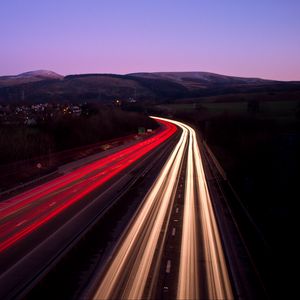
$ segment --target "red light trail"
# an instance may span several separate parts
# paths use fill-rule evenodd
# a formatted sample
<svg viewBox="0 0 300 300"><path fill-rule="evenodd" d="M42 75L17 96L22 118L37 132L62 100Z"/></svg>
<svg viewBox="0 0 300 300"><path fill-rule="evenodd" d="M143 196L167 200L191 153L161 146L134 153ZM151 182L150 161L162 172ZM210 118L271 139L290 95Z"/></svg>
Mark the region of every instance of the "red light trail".
<svg viewBox="0 0 300 300"><path fill-rule="evenodd" d="M125 169L172 136L177 130L176 126L160 119L159 122L163 128L160 132L151 137L136 144L128 147L118 152L96 161L51 181L11 198L4 202L0 212L0 252L4 251L26 236L52 219L72 205L81 200L93 191Z"/></svg>

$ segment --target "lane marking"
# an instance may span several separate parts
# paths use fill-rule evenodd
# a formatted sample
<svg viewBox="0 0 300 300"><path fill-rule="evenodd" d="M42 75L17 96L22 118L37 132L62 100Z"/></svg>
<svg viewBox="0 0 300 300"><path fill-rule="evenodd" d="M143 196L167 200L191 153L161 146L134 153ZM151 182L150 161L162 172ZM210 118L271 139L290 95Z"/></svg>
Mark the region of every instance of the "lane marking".
<svg viewBox="0 0 300 300"><path fill-rule="evenodd" d="M171 260L168 260L167 263L166 269L166 273L170 273L171 269Z"/></svg>
<svg viewBox="0 0 300 300"><path fill-rule="evenodd" d="M172 236L175 236L176 230L175 226L172 231Z"/></svg>

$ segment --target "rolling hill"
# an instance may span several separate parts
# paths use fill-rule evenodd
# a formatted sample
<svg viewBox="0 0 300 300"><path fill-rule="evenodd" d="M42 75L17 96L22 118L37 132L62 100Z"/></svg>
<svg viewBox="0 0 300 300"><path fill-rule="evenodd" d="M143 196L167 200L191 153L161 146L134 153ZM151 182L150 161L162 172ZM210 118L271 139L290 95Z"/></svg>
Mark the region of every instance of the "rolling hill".
<svg viewBox="0 0 300 300"><path fill-rule="evenodd" d="M63 76L51 71L43 70L39 70L35 71L31 71L12 76L1 76L0 79L0 88L2 87L13 86L28 83L54 79L63 79Z"/></svg>
<svg viewBox="0 0 300 300"><path fill-rule="evenodd" d="M222 85L255 85L272 83L276 83L276 81L267 80L258 78L248 78L229 76L212 73L206 72L157 72L153 73L133 73L128 75L136 77L147 78L168 80L179 83L184 86L191 89L206 88L211 86Z"/></svg>
<svg viewBox="0 0 300 300"><path fill-rule="evenodd" d="M258 78L247 78L228 76L205 72L166 72L144 73L134 73L125 75L107 74L84 74L63 76L51 71L40 70L23 73L15 76L4 76L0 77L0 102L4 103L11 102L57 102L110 102L114 99L118 98L126 100L130 98L134 98L140 101L162 102L177 99L237 93L266 92L273 92L285 90L300 90L300 82L284 82L260 79Z"/></svg>

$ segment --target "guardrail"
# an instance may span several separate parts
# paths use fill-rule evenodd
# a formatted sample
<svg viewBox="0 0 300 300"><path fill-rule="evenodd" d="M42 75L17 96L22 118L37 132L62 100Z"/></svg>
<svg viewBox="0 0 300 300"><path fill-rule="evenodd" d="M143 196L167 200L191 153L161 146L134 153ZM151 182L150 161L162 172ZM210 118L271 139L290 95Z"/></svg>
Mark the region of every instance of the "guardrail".
<svg viewBox="0 0 300 300"><path fill-rule="evenodd" d="M206 150L209 154L211 158L215 165L215 166L224 180L227 181L227 176L224 170L221 166L219 162L213 153L210 148L207 144L206 141L203 141L203 144Z"/></svg>

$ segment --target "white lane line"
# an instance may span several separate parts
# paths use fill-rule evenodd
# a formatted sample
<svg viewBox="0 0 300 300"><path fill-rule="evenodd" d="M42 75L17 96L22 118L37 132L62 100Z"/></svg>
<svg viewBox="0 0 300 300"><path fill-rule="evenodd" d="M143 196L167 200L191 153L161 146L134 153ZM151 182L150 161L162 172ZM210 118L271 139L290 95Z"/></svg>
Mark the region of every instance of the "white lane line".
<svg viewBox="0 0 300 300"><path fill-rule="evenodd" d="M168 260L167 263L166 269L166 273L170 273L171 269L171 260Z"/></svg>
<svg viewBox="0 0 300 300"><path fill-rule="evenodd" d="M172 236L175 236L176 232L176 228L173 228L172 232Z"/></svg>
<svg viewBox="0 0 300 300"><path fill-rule="evenodd" d="M176 213L178 213L179 209L180 208L176 208Z"/></svg>

